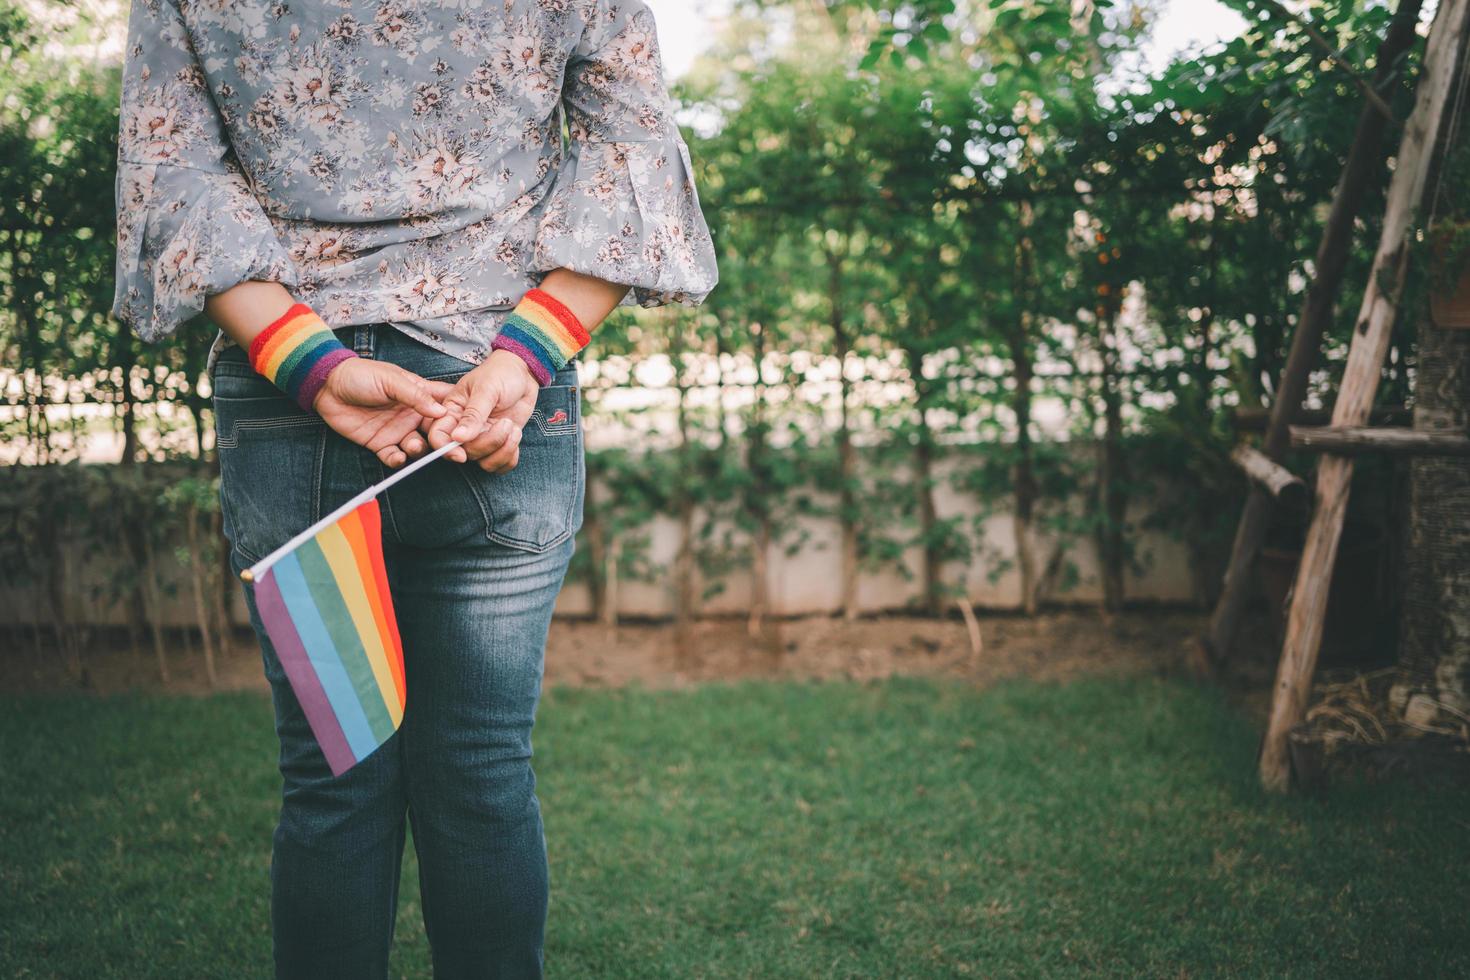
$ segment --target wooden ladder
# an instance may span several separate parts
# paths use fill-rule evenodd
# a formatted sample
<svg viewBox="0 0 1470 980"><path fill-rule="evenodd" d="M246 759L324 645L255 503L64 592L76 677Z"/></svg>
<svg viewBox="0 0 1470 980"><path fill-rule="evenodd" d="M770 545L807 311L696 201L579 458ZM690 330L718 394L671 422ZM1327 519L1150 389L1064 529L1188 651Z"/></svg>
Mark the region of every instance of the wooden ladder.
<svg viewBox="0 0 1470 980"><path fill-rule="evenodd" d="M1456 77L1470 54L1470 0L1442 0L1429 39L1415 105L1405 127L1389 191L1380 239L1355 328L1329 428L1292 428L1293 446L1324 451L1317 470L1315 507L1297 573L1274 689L1270 718L1259 758L1260 779L1267 789L1284 792L1292 782L1288 737L1305 712L1320 647L1333 568L1341 536L1353 469L1352 452L1371 451L1470 453L1470 442L1463 437L1366 427L1390 340L1407 267L1408 239L1416 212L1423 202L1437 144ZM1267 470L1263 475L1277 480L1278 493L1287 486L1280 474Z"/></svg>

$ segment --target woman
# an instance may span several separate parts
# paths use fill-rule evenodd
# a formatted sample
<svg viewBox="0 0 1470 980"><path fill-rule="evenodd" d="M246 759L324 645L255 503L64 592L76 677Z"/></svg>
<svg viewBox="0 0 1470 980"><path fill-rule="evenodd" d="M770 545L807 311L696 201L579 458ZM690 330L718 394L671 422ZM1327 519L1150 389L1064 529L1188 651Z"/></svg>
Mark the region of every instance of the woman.
<svg viewBox="0 0 1470 980"><path fill-rule="evenodd" d="M211 355L225 526L237 572L406 460L459 439L464 446L383 495L383 535L406 661L408 700L401 729L378 750L334 780L246 591L276 714L284 795L271 860L273 943L279 977L386 976L407 816L411 820L436 977L539 976L547 898L547 859L530 755L548 624L581 520L584 472L575 355L616 304L699 303L717 283L715 257L662 77L654 21L640 0L497 0L493 2L133 0L125 62L119 147L116 315L147 341L164 339L203 311L221 329Z"/></svg>

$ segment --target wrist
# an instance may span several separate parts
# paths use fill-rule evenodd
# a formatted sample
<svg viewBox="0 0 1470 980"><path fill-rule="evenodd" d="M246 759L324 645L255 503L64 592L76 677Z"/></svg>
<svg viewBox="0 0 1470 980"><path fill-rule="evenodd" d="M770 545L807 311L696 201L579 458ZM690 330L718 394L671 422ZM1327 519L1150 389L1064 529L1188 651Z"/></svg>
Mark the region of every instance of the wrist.
<svg viewBox="0 0 1470 980"><path fill-rule="evenodd" d="M249 356L253 368L285 392L305 411L312 412L329 375L344 362L358 356L340 342L321 318L305 304L297 303L264 329L250 345Z"/></svg>
<svg viewBox="0 0 1470 980"><path fill-rule="evenodd" d="M524 362L539 385L546 386L565 364L590 342L590 335L570 309L540 288L529 290L514 309L491 344L492 351L505 351L518 357Z"/></svg>
<svg viewBox="0 0 1470 980"><path fill-rule="evenodd" d="M505 348L493 348L486 364L504 364L507 371L518 372L517 377L522 376L532 384L539 386L541 383L530 363L513 351Z"/></svg>

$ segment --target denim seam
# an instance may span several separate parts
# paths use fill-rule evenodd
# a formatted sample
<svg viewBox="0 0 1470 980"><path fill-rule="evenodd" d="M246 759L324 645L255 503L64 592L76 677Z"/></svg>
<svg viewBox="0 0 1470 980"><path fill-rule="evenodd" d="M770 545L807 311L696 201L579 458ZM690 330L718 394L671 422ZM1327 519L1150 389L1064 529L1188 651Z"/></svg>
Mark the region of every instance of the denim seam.
<svg viewBox="0 0 1470 980"><path fill-rule="evenodd" d="M312 514L311 523L315 524L322 516L322 501L321 501L327 440L327 430L324 426L317 441L316 454L312 476L313 485L311 491L311 510Z"/></svg>
<svg viewBox="0 0 1470 980"><path fill-rule="evenodd" d="M378 495L376 499L380 500L380 512L383 524L383 532L386 539L390 530L395 541L402 541L403 537L398 527L392 504L392 491ZM361 474L366 486L372 486L387 477L387 470L376 457L365 454L359 456Z"/></svg>

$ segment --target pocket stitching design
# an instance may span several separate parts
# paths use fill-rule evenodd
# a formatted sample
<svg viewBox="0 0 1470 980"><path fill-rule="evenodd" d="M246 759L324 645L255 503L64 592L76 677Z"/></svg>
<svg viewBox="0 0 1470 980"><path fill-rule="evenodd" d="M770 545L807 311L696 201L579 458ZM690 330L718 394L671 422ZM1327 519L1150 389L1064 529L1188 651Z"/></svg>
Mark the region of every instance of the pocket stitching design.
<svg viewBox="0 0 1470 980"><path fill-rule="evenodd" d="M537 408L532 411L531 420L535 421L542 434L551 437L556 437L574 434L578 427L578 421L575 413L568 413L568 419L562 423L549 424L542 410Z"/></svg>
<svg viewBox="0 0 1470 980"><path fill-rule="evenodd" d="M216 412L216 448L238 448L241 430L250 430L266 431L293 428L312 428L322 424L321 419L308 416L288 417L274 417L258 419L241 419L234 422L227 434L219 428L219 414Z"/></svg>

